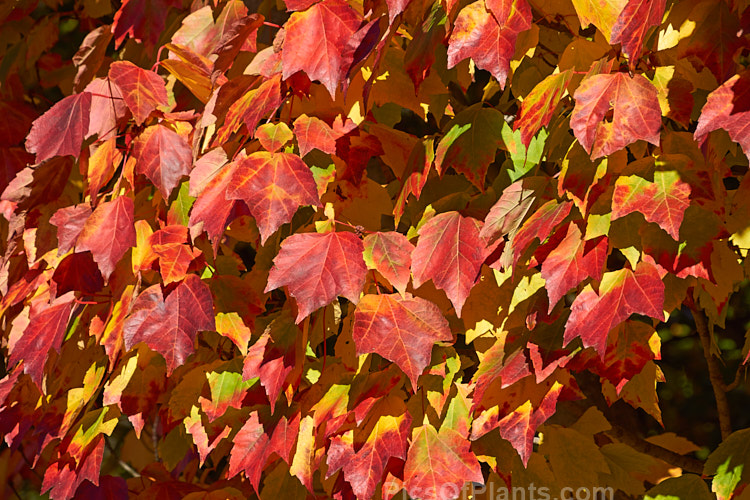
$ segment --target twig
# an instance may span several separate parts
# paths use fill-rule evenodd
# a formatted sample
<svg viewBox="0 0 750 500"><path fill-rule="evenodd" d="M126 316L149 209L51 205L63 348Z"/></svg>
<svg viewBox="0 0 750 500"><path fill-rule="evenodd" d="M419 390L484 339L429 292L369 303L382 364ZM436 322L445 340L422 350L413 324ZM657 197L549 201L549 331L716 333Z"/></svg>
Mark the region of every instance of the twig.
<svg viewBox="0 0 750 500"><path fill-rule="evenodd" d="M107 436L105 436L105 444L112 454L116 459L119 466L133 477L140 477L140 474L132 467L117 456L117 453Z"/></svg>
<svg viewBox="0 0 750 500"><path fill-rule="evenodd" d="M725 392L729 392L735 389L739 384L742 378L743 368L744 367L738 367L733 382L729 384L724 387Z"/></svg>
<svg viewBox="0 0 750 500"><path fill-rule="evenodd" d="M718 361L711 352L711 344L712 340L709 332L706 315L693 303L691 308L697 331L699 335L708 367L709 377L713 390L716 402L722 440L724 440L732 433L730 409L726 394L728 387L725 383L721 374Z"/></svg>

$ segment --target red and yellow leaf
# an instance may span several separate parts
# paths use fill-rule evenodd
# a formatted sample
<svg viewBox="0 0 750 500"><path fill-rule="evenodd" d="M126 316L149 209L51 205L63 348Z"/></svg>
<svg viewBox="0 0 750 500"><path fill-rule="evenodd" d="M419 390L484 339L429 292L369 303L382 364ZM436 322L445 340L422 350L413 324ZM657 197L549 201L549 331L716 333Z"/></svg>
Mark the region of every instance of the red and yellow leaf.
<svg viewBox="0 0 750 500"><path fill-rule="evenodd" d="M654 181L651 182L636 175L618 178L615 184L615 189L612 198L612 221L636 211L642 213L647 221L656 223L674 239L679 240L680 229L685 211L689 207L691 189L689 184L681 180L678 171L658 171L654 173Z"/></svg>
<svg viewBox="0 0 750 500"><path fill-rule="evenodd" d="M636 75L632 78L625 73L592 75L583 81L574 94L576 104L570 123L576 137L593 159L611 154L638 140L644 140L658 147L660 141L661 115L656 89L643 75ZM606 115L612 110L612 121L606 121Z"/></svg>
<svg viewBox="0 0 750 500"><path fill-rule="evenodd" d="M241 200L246 203L258 226L263 244L282 224L289 223L300 205L320 206L315 180L309 167L296 155L285 153L256 152L250 155L236 166L226 188L226 200Z"/></svg>
<svg viewBox="0 0 750 500"><path fill-rule="evenodd" d="M365 295L359 303L355 312L352 334L358 354L369 353L376 353L397 364L409 378L415 391L417 387L417 380L429 363L433 346L436 342L453 340L448 323L436 305L424 299L406 294L405 298L395 293L395 295Z"/></svg>
<svg viewBox="0 0 750 500"><path fill-rule="evenodd" d="M604 356L608 336L610 331L624 321L632 314L641 314L664 320L664 285L655 266L646 262L641 262L635 270L625 269L605 273L600 283L598 293L589 285L577 296L571 307L571 314L565 325L564 342L567 344L579 336L585 347L593 347L600 355Z"/></svg>

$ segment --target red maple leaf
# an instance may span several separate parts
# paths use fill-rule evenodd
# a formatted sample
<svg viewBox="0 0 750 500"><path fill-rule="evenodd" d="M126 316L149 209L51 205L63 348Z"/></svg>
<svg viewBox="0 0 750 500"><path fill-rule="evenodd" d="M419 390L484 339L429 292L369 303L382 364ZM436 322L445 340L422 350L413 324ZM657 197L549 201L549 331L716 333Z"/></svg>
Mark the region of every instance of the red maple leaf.
<svg viewBox="0 0 750 500"><path fill-rule="evenodd" d="M285 239L270 271L265 293L282 286L287 286L291 295L296 299L298 306L297 323L301 321L315 310L330 303L340 294L356 304L359 300L367 271L362 255L364 248L361 240L354 233L342 232L330 232L325 234L311 233L295 234Z"/></svg>
<svg viewBox="0 0 750 500"><path fill-rule="evenodd" d="M572 288L576 286L585 279L591 277L597 280L601 279L605 266L608 250L608 239L604 237L589 241L583 240L581 232L577 225L570 223L568 227L564 238L546 257L541 268L541 274L545 281L545 285L549 298L549 313L553 309L559 300Z"/></svg>
<svg viewBox="0 0 750 500"><path fill-rule="evenodd" d="M160 191L165 199L169 199L171 192L178 184L182 176L189 175L193 160L191 148L185 139L172 129L162 124L158 124L145 129L136 139L133 146L133 156L137 159L136 172L146 175Z"/></svg>
<svg viewBox="0 0 750 500"><path fill-rule="evenodd" d="M70 316L74 299L74 292L69 292L54 300L51 304L36 304L32 305L28 323L21 336L10 351L8 365L12 366L23 360L23 372L28 374L41 390L44 366L50 349L54 349L59 352Z"/></svg>
<svg viewBox="0 0 750 500"><path fill-rule="evenodd" d="M600 355L604 356L609 332L634 313L647 315L664 321L664 285L655 266L646 262L640 262L634 271L626 269L605 273L601 281L598 293L589 285L577 296L571 307L571 313L565 325L564 342L568 343L577 337L581 337L584 347L593 347Z"/></svg>
<svg viewBox="0 0 750 500"><path fill-rule="evenodd" d="M255 152L237 164L226 188L226 200L238 199L245 202L257 223L263 243L283 224L291 221L297 209L302 205L320 206L315 180L309 167L296 155L284 153Z"/></svg>
<svg viewBox="0 0 750 500"><path fill-rule="evenodd" d="M458 212L447 212L435 216L422 226L419 231L419 240L412 254L412 270L414 287L418 288L428 280L432 280L436 287L444 290L460 318L462 307L479 276L479 272L486 256L485 241L480 237L481 223L473 218L461 216Z"/></svg>
<svg viewBox="0 0 750 500"><path fill-rule="evenodd" d="M639 73L631 77L624 73L615 74L597 74L584 79L574 94L576 106L571 116L570 125L582 146L594 159L611 154L640 139L658 146L660 140L661 114L656 87ZM604 121L609 110L613 110L612 121Z"/></svg>
<svg viewBox="0 0 750 500"><path fill-rule="evenodd" d="M404 485L410 496L426 500L441 500L458 497L465 483L470 482L485 484L478 460L470 448L470 442L455 430L442 426L439 432L429 423L413 429L411 443L404 468Z"/></svg>
<svg viewBox="0 0 750 500"><path fill-rule="evenodd" d="M302 12L296 12L291 15L285 26L286 32L282 56L283 79L287 79L299 71L305 72L310 79L320 81L326 88L331 96L335 97L342 71L345 67L343 55L349 41L358 29L361 22L361 16L345 2L341 0L325 0Z"/></svg>
<svg viewBox="0 0 750 500"><path fill-rule="evenodd" d="M166 16L169 7L179 7L183 4L178 0L124 0L120 8L115 14L112 30L115 38L115 48L119 47L128 36L140 42L144 42L152 47L156 45L160 36L164 31Z"/></svg>
<svg viewBox="0 0 750 500"><path fill-rule="evenodd" d="M88 132L91 109L92 95L87 91L64 98L33 122L31 129L26 139L26 147L29 152L36 154L36 162L39 163L55 156L73 155L77 159L81 152L81 147Z"/></svg>
<svg viewBox="0 0 750 500"><path fill-rule="evenodd" d="M467 5L458 13L448 44L448 68L451 68L463 60L470 57L479 68L490 72L504 88L510 68L510 62L515 51L516 40L519 33L531 28L531 10L526 0L491 0L487 2L480 0Z"/></svg>
<svg viewBox="0 0 750 500"><path fill-rule="evenodd" d="M703 144L711 131L724 128L729 134L731 139L739 143L748 158L750 158L750 111L747 110L736 112L734 108L735 88L741 88L745 85L744 81L750 79L750 72L742 75L735 75L718 88L709 94L707 101L702 109L694 135L695 139L699 144Z"/></svg>
<svg viewBox="0 0 750 500"><path fill-rule="evenodd" d="M188 356L194 352L194 341L197 331L214 330L215 326L213 308L213 301L209 288L195 275L188 275L164 300L161 285L154 285L143 291L134 302L130 316L125 322L123 334L125 348L129 350L137 343L143 342L166 359L168 375L178 366L184 363Z"/></svg>
<svg viewBox="0 0 750 500"><path fill-rule="evenodd" d="M143 69L128 61L117 61L112 63L109 70L109 78L121 91L123 100L132 113L138 125L142 124L155 109L160 106L168 107L168 98L164 80L155 72Z"/></svg>
<svg viewBox="0 0 750 500"><path fill-rule="evenodd" d="M133 200L125 196L121 196L112 201L103 203L97 207L88 219L78 237L76 244L76 251L90 251L98 265L104 278L108 279L114 270L117 263L123 256L128 249L136 245L136 234L134 224L134 205Z"/></svg>
<svg viewBox="0 0 750 500"><path fill-rule="evenodd" d="M429 363L433 346L436 342L453 340L448 323L436 305L424 299L407 294L402 298L399 294L389 295L365 295L358 304L355 314L352 335L356 345L358 354L369 353L376 353L395 363L407 374L416 392L417 380Z"/></svg>

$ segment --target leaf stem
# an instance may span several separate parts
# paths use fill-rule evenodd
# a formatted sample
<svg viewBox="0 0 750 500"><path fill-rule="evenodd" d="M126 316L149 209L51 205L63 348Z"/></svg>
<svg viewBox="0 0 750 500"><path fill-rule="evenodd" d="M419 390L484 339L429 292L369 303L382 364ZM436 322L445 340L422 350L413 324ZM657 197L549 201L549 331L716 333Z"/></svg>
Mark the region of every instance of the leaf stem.
<svg viewBox="0 0 750 500"><path fill-rule="evenodd" d="M703 352L707 362L709 374L709 378L713 389L716 403L722 440L724 440L732 433L731 420L729 405L726 395L727 387L721 374L718 361L713 355L711 351L711 345L712 341L708 326L708 322L704 313L703 313L692 300L691 310L699 337L703 348Z"/></svg>

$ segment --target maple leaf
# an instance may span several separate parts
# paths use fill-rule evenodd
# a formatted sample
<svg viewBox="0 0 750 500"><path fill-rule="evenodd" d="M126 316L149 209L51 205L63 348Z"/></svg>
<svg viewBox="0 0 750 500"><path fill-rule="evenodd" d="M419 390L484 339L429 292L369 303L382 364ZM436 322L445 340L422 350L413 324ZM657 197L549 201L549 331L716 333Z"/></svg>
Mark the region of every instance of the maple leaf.
<svg viewBox="0 0 750 500"><path fill-rule="evenodd" d="M199 453L200 460L199 465L203 465L209 453L214 450L221 440L228 436L231 430L230 426L225 426L223 430L209 443L209 437L202 422L202 418L196 406L191 406L191 415L187 417L183 420L186 432L191 435Z"/></svg>
<svg viewBox="0 0 750 500"><path fill-rule="evenodd" d="M435 155L435 166L440 174L450 166L458 172L464 174L475 186L484 191L484 182L488 167L495 159L496 153L502 143L498 131L504 122L502 113L492 108L486 108L480 103L465 110L458 114L452 122L451 128L438 145Z"/></svg>
<svg viewBox="0 0 750 500"><path fill-rule="evenodd" d="M230 454L227 477L231 478L243 471L257 493L262 471L266 461L271 453L269 449L271 440L259 420L257 411L253 411L233 439L234 445Z"/></svg>
<svg viewBox="0 0 750 500"><path fill-rule="evenodd" d="M242 123L244 123L250 136L254 136L256 127L263 117L269 116L277 110L281 103L280 74L265 81L256 89L251 89L231 104L225 118L224 124L218 132L215 141L216 145L227 141L230 135L238 130Z"/></svg>
<svg viewBox="0 0 750 500"><path fill-rule="evenodd" d="M689 207L691 189L689 184L681 180L677 171L656 171L654 175L654 183L635 175L618 178L615 184L615 188L612 197L612 221L636 211L642 213L647 221L656 223L676 240L679 240L679 232L685 210Z"/></svg>
<svg viewBox="0 0 750 500"><path fill-rule="evenodd" d="M466 482L484 484L481 468L474 453L470 449L470 442L452 428L441 427L439 432L429 423L413 429L411 443L404 468L404 485L410 496L426 500L443 500L447 498L457 498Z"/></svg>
<svg viewBox="0 0 750 500"><path fill-rule="evenodd" d="M92 94L88 131L85 136L91 137L96 134L99 141L115 138L117 131L117 121L125 116L128 109L123 99L122 93L117 85L113 84L110 80L103 78L96 78L87 85L84 90ZM93 161L93 156L90 161Z"/></svg>
<svg viewBox="0 0 750 500"><path fill-rule="evenodd" d="M143 69L128 61L116 61L111 64L109 71L109 78L121 91L123 100L132 113L138 125L142 124L158 106L168 107L168 100L166 87L163 79L155 72Z"/></svg>
<svg viewBox="0 0 750 500"><path fill-rule="evenodd" d="M444 290L459 317L464 304L479 276L479 272L486 256L485 241L480 237L481 223L473 218L461 216L458 212L447 212L435 216L422 226L419 231L419 240L412 254L412 270L414 287L419 288L422 284L431 279L437 288Z"/></svg>
<svg viewBox="0 0 750 500"><path fill-rule="evenodd" d="M115 48L119 48L128 36L140 42L144 42L153 47L157 44L159 37L164 31L167 10L171 7L180 7L182 3L178 0L125 0L115 14L112 29L115 39Z"/></svg>
<svg viewBox="0 0 750 500"><path fill-rule="evenodd" d="M212 296L207 286L196 275L188 275L164 300L161 285L153 285L142 292L133 304L130 316L124 324L123 336L125 348L131 350L136 343L143 342L156 352L162 355L166 361L168 375L194 352L194 341L197 331L215 330Z"/></svg>
<svg viewBox="0 0 750 500"><path fill-rule="evenodd" d="M501 379L501 388L505 388L520 380L530 374L527 361L525 356L521 350L516 351L506 357L505 352L505 341L496 341L484 354L480 362L476 373L474 377L474 397L475 405L480 404L487 389L494 380Z"/></svg>
<svg viewBox="0 0 750 500"><path fill-rule="evenodd" d="M217 57L214 63L212 81L216 81L217 73L222 73L228 69L244 46L248 38L252 34L256 32L263 23L264 17L259 14L253 14L237 18L224 32L216 47L213 52Z"/></svg>
<svg viewBox="0 0 750 500"><path fill-rule="evenodd" d="M629 0L620 13L612 29L610 39L611 44L621 43L623 52L631 62L631 68L641 55L643 41L647 32L650 28L661 24L666 2L665 0Z"/></svg>
<svg viewBox="0 0 750 500"><path fill-rule="evenodd" d="M271 403L271 412L274 412L276 402L288 374L292 371L294 362L293 350L285 349L284 345L277 346L271 337L270 333L271 325L249 349L244 361L242 376L244 381L253 378L259 378ZM276 332L283 329L295 336L298 332L295 324L287 325L284 321L271 323Z"/></svg>
<svg viewBox="0 0 750 500"><path fill-rule="evenodd" d="M511 241L513 252L513 265L517 264L518 260L528 248L531 243L536 239L541 243L545 241L552 232L556 226L560 224L568 215L572 207L572 202L564 202L560 203L555 200L550 200L535 211L523 224L520 229L516 232Z"/></svg>
<svg viewBox="0 0 750 500"><path fill-rule="evenodd" d="M235 162L225 166L214 176L207 183L193 205L190 214L189 225L191 229L198 226L207 233L214 246L215 251L218 247L221 235L230 222L242 212L241 207L247 214L247 209L241 201L227 201L226 192L237 165ZM195 172L195 168L191 174L191 180Z"/></svg>
<svg viewBox="0 0 750 500"><path fill-rule="evenodd" d="M257 223L263 244L282 224L290 222L299 206L306 205L320 206L315 180L309 167L296 155L285 153L255 152L237 164L226 188L226 199L230 200L237 199L245 202Z"/></svg>
<svg viewBox="0 0 750 500"><path fill-rule="evenodd" d="M255 135L263 148L267 151L272 153L276 152L280 149L287 143L294 138L294 135L289 127L283 122L278 123L267 123L257 127Z"/></svg>
<svg viewBox="0 0 750 500"><path fill-rule="evenodd" d="M606 0L602 1L588 0L572 0L573 5L580 21L581 27L587 27L592 23L602 32L606 39L610 39L613 26L619 19L620 14L629 0Z"/></svg>
<svg viewBox="0 0 750 500"><path fill-rule="evenodd" d="M100 204L89 217L79 235L76 244L76 252L90 250L104 278L108 279L114 270L117 263L123 256L128 249L136 245L136 236L134 224L134 205L133 200L125 196L120 196L114 200Z"/></svg>
<svg viewBox="0 0 750 500"><path fill-rule="evenodd" d="M687 58L698 71L702 71L704 67L708 68L715 77L718 82L726 82L738 69L734 58L737 52L746 46L745 31L741 20L731 12L730 6L721 1L707 0L696 4L689 14L690 19L701 20L692 31L690 36L678 45L678 57Z"/></svg>
<svg viewBox="0 0 750 500"><path fill-rule="evenodd" d="M316 117L312 117L302 114L295 120L293 125L299 148L300 157L303 157L314 148L332 155L336 153L336 141L341 135L336 132L324 121Z"/></svg>
<svg viewBox="0 0 750 500"><path fill-rule="evenodd" d="M14 366L18 361L23 361L23 372L28 374L41 391L44 367L50 349L54 349L59 352L71 313L73 301L75 297L72 291L54 300L51 304L41 304L33 306L29 317L29 322L22 335L10 350L8 361L9 366Z"/></svg>
<svg viewBox="0 0 750 500"><path fill-rule="evenodd" d="M77 159L81 152L81 147L89 129L89 123L91 110L92 94L87 91L64 98L33 122L31 129L26 139L26 149L31 153L35 154L35 163L40 163L55 156L71 155Z"/></svg>
<svg viewBox="0 0 750 500"><path fill-rule="evenodd" d="M189 174L192 164L192 151L185 139L168 127L160 124L146 128L136 139L133 148L133 154L137 161L136 171L147 176L161 192L164 198L168 199L172 191L178 184L182 176Z"/></svg>
<svg viewBox="0 0 750 500"><path fill-rule="evenodd" d="M411 257L414 247L403 234L395 232L377 232L367 235L364 239L364 252L363 257L368 268L376 270L381 274L404 296L410 277Z"/></svg>
<svg viewBox="0 0 750 500"><path fill-rule="evenodd" d="M377 420L365 443L355 452L353 448L349 447L340 459L343 463L343 471L345 479L349 482L355 495L359 498L369 500L374 495L377 484L381 479L387 463L391 457L405 459L407 451L407 440L412 420L407 411L397 416L381 415ZM331 450L329 450L329 461L331 456Z"/></svg>
<svg viewBox="0 0 750 500"><path fill-rule="evenodd" d="M291 295L296 299L298 305L297 324L313 311L330 303L340 294L355 304L359 302L367 271L362 255L364 248L362 241L354 234L346 232L330 232L325 234L313 233L295 234L285 239L270 271L267 285L265 289L265 293L282 286L287 286Z"/></svg>
<svg viewBox="0 0 750 500"><path fill-rule="evenodd" d="M326 87L331 97L335 96L344 64L343 57L346 45L358 29L362 18L343 0L324 0L301 12L296 12L291 15L285 26L286 32L282 54L282 73L284 81L299 71L303 71L312 80L318 80Z"/></svg>
<svg viewBox="0 0 750 500"><path fill-rule="evenodd" d="M424 299L407 294L403 297L396 295L365 295L358 304L355 314L352 335L357 348L357 354L376 353L397 364L409 378L415 391L417 387L417 380L431 360L432 347L436 342L453 340L448 323L436 305Z"/></svg>
<svg viewBox="0 0 750 500"><path fill-rule="evenodd" d="M91 207L86 203L60 209L50 218L50 223L57 227L58 245L58 256L67 253L74 245L86 222L92 213Z"/></svg>
<svg viewBox="0 0 750 500"><path fill-rule="evenodd" d="M533 441L538 427L554 414L558 398L563 387L561 383L555 382L551 389L544 397L537 408L533 410L531 401L528 401L498 422L499 434L505 439L509 441L519 454L524 465L527 466L533 449Z"/></svg>
<svg viewBox="0 0 750 500"><path fill-rule="evenodd" d="M576 105L571 117L571 127L580 143L593 159L611 154L640 139L644 140L656 146L659 146L659 133L661 126L661 115L656 88L642 75L636 74L632 78L623 72L614 74L597 74L584 79L574 94ZM612 122L604 121L609 110L613 110Z"/></svg>
<svg viewBox="0 0 750 500"><path fill-rule="evenodd" d="M181 26L172 37L172 43L186 47L198 54L208 57L217 46L225 31L239 19L247 15L247 8L240 0L230 0L225 6L216 19L212 7L207 5L192 12L183 19Z"/></svg>
<svg viewBox="0 0 750 500"><path fill-rule="evenodd" d="M463 8L458 14L448 44L448 68L451 68L463 60L470 57L479 68L490 72L504 88L510 68L510 62L515 51L516 40L519 33L531 28L531 10L526 0L491 0L487 2L479 0Z"/></svg>
<svg viewBox="0 0 750 500"><path fill-rule="evenodd" d="M703 144L711 131L724 128L729 134L730 138L740 144L746 156L750 159L750 110L735 112L734 108L735 88L739 89L744 85L744 81L750 78L750 74L745 73L734 76L708 95L707 101L702 109L694 135L695 139L699 144Z"/></svg>
<svg viewBox="0 0 750 500"><path fill-rule="evenodd" d="M571 289L587 278L601 279L605 267L609 243L606 237L587 241L582 238L581 232L576 224L569 224L564 239L546 256L541 268L541 274L545 281L545 286L549 299L549 312L551 312L562 297Z"/></svg>
<svg viewBox="0 0 750 500"><path fill-rule="evenodd" d="M546 127L549 123L559 102L565 93L573 75L571 69L548 76L536 85L523 100L517 117L513 124L514 130L521 129L521 140L527 148L536 134L542 127Z"/></svg>
<svg viewBox="0 0 750 500"><path fill-rule="evenodd" d="M634 313L641 314L664 320L663 308L665 287L655 266L647 262L640 262L634 271L627 269L604 273L598 293L588 284L571 305L571 313L565 325L564 341L565 345L579 336L585 347L593 347L600 355L604 357L608 333Z"/></svg>
<svg viewBox="0 0 750 500"><path fill-rule="evenodd" d="M537 199L536 192L530 184L530 179L523 179L515 182L503 190L503 192L498 200L491 208L485 219L484 224L479 236L492 244L499 238L509 235L514 235L521 225Z"/></svg>

